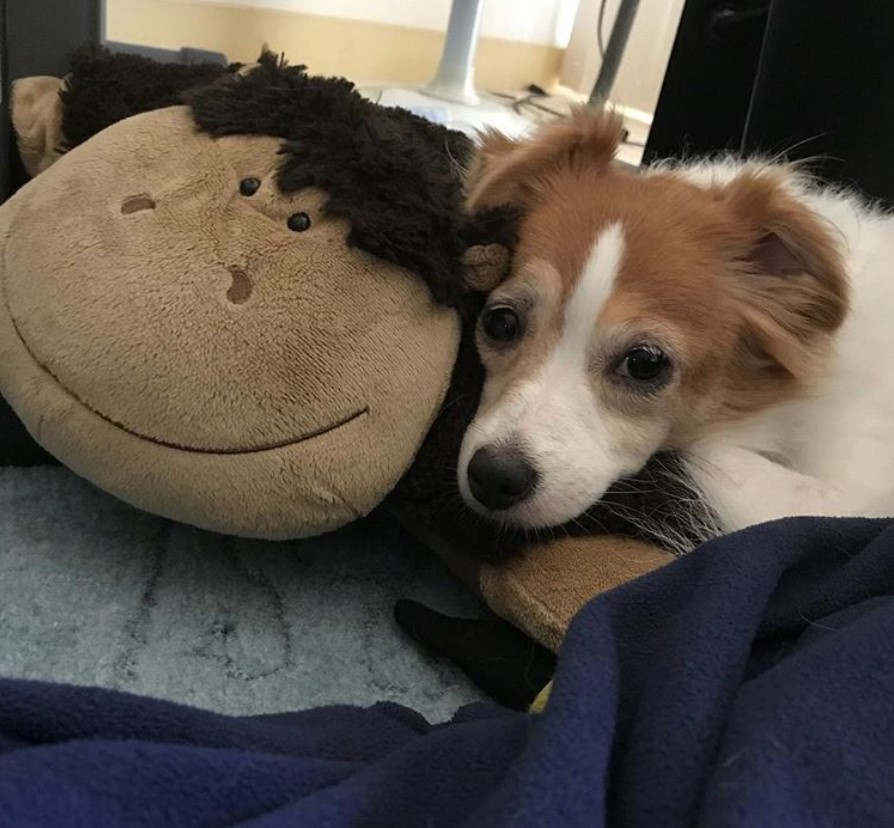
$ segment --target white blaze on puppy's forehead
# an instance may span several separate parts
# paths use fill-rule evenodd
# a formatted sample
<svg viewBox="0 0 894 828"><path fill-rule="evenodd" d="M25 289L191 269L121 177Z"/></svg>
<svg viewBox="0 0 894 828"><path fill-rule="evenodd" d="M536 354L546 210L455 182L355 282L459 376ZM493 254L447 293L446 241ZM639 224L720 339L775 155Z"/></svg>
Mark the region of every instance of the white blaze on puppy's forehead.
<svg viewBox="0 0 894 828"><path fill-rule="evenodd" d="M535 378L521 395L526 409L523 414L522 430L534 432L528 438L535 448L538 437L535 425L548 410L551 417L566 421L576 414L586 416L587 420L595 419L597 403L587 375L587 365L590 343L597 317L613 291L624 250L623 232L620 223L614 223L601 231L594 242L589 255L566 305L559 341ZM598 433L598 423L587 424Z"/></svg>
<svg viewBox="0 0 894 828"><path fill-rule="evenodd" d="M625 242L621 224L616 222L603 229L594 242L589 256L567 304L559 351L565 352L563 356L585 360L591 335L597 317L613 292L624 253Z"/></svg>
<svg viewBox="0 0 894 828"><path fill-rule="evenodd" d="M592 245L590 253L565 305L558 340L534 375L489 414L488 420L507 432L519 427L520 435L535 450L537 441L543 437L540 431L544 418L551 422L552 428L576 415L585 415L588 421L595 416L596 400L586 371L591 339L598 315L612 294L624 252L623 232L620 223L614 223L601 231Z"/></svg>

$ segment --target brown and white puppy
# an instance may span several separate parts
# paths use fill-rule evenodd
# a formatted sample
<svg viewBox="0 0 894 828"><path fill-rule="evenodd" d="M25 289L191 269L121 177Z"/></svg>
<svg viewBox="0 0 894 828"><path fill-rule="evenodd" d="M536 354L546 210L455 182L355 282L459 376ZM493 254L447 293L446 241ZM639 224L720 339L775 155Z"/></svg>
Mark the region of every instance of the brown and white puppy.
<svg viewBox="0 0 894 828"><path fill-rule="evenodd" d="M509 203L521 210L520 240L510 276L490 297L479 322L478 346L488 374L480 407L463 443L458 472L460 489L469 505L507 524L527 528L554 526L573 519L601 497L611 484L638 471L652 455L665 450L681 451L688 477L727 530L790 514L894 514L894 372L873 370L872 356L894 348L894 329L886 321L894 302L894 279L883 278L894 257L894 220L841 193L819 190L791 167L725 161L636 172L613 163L622 124L615 115L583 111L520 142L486 134L469 180L468 199L474 210Z"/></svg>

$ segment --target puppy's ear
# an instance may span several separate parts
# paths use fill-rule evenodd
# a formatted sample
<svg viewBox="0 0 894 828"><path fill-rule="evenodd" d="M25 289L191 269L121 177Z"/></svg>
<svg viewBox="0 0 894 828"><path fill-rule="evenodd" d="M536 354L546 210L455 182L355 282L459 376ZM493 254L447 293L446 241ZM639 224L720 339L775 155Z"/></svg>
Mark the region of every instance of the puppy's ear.
<svg viewBox="0 0 894 828"><path fill-rule="evenodd" d="M467 201L471 210L480 210L506 204L525 209L536 197L538 176L556 167L565 166L570 168L605 167L611 162L618 149L622 133L622 119L617 113L580 108L569 117L545 126L529 137L521 140L514 140L495 132L488 132L483 135L466 180Z"/></svg>
<svg viewBox="0 0 894 828"><path fill-rule="evenodd" d="M481 134L464 182L468 208L474 210L511 203L511 191L505 198L501 198L500 187L494 188L495 172L504 168L513 152L521 146L521 142L513 139L493 129L488 129Z"/></svg>
<svg viewBox="0 0 894 828"><path fill-rule="evenodd" d="M826 357L825 345L847 315L849 294L845 265L838 241L830 227L789 191L784 173L772 171L742 173L716 192L731 210L736 238L730 246L737 251L734 263L735 282L732 287L743 325L740 367L765 389L808 378Z"/></svg>

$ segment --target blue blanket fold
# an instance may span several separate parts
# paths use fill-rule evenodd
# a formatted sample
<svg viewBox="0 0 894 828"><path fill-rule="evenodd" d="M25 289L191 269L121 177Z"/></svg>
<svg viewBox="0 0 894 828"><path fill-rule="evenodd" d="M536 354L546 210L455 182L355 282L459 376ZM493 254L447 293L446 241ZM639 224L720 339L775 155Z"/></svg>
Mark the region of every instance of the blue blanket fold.
<svg viewBox="0 0 894 828"><path fill-rule="evenodd" d="M367 709L332 707L276 716L232 718L126 694L19 681L0 681L0 826L152 825L355 826L645 826L894 826L894 526L884 521L798 519L769 524L706 545L679 562L590 602L575 620L561 654L552 696L543 716L534 718L486 704L462 709L450 724L431 726L413 712L387 703Z"/></svg>

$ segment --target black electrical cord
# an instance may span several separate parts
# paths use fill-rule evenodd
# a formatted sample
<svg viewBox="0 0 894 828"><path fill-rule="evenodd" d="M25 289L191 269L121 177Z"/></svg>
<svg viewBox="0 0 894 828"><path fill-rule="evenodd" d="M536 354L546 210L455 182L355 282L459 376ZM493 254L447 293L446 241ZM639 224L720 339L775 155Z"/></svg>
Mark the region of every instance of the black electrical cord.
<svg viewBox="0 0 894 828"><path fill-rule="evenodd" d="M517 114L521 114L524 107L529 106L549 114L557 118L562 118L566 117L566 113L560 112L537 102L536 99L542 97L548 97L547 93L532 83L528 88L528 94L519 98L515 96L503 93L495 92L487 93L493 96L505 99L511 101L510 106Z"/></svg>

